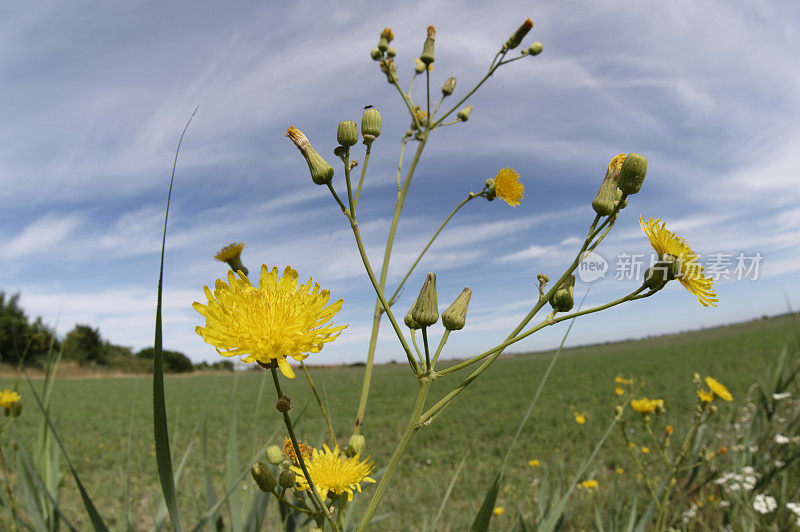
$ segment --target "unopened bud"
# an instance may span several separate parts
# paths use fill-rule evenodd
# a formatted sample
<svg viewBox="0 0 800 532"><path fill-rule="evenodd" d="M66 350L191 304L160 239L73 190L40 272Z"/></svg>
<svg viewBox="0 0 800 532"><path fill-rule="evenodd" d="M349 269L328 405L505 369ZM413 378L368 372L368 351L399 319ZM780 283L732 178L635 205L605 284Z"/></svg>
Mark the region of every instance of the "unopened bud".
<svg viewBox="0 0 800 532"><path fill-rule="evenodd" d="M630 194L636 194L640 189L646 176L647 168L647 161L645 157L635 153L630 153L626 158L621 167L618 180L618 187L623 193Z"/></svg>
<svg viewBox="0 0 800 532"><path fill-rule="evenodd" d="M283 458L283 454L281 448L276 445L270 445L266 450L266 456L268 461L273 465L278 465L282 462Z"/></svg>
<svg viewBox="0 0 800 532"><path fill-rule="evenodd" d="M412 314L413 306L406 315L404 319L404 322L409 329L415 330L421 328L419 324L416 322L412 316Z"/></svg>
<svg viewBox="0 0 800 532"><path fill-rule="evenodd" d="M414 70L416 74L420 74L426 71L426 65L419 58L415 58L415 65Z"/></svg>
<svg viewBox="0 0 800 532"><path fill-rule="evenodd" d="M575 277L574 275L570 275L553 294L550 300L550 304L556 312L567 312L573 308L574 304L574 291Z"/></svg>
<svg viewBox="0 0 800 532"><path fill-rule="evenodd" d="M396 48L390 46L386 52L386 53L388 57L392 58L396 57L397 53L397 52Z"/></svg>
<svg viewBox="0 0 800 532"><path fill-rule="evenodd" d="M371 50L370 55L372 59L376 61L381 59L383 54L382 53L380 49L376 48L375 48Z"/></svg>
<svg viewBox="0 0 800 532"><path fill-rule="evenodd" d="M488 178L485 182L485 196L488 201L493 201L496 197L496 183L494 178Z"/></svg>
<svg viewBox="0 0 800 532"><path fill-rule="evenodd" d="M350 438L347 446L345 450L345 455L351 458L361 453L365 447L365 437L360 434L353 434Z"/></svg>
<svg viewBox="0 0 800 532"><path fill-rule="evenodd" d="M527 50L527 54L531 56L535 56L541 53L543 49L543 44L540 42L536 42L532 44L531 44Z"/></svg>
<svg viewBox="0 0 800 532"><path fill-rule="evenodd" d="M711 414L716 414L718 410L717 406L715 405L711 405L709 408L710 415Z"/></svg>
<svg viewBox="0 0 800 532"><path fill-rule="evenodd" d="M618 187L617 182L621 167L626 157L626 154L619 154L613 158L609 164L603 181L597 194L592 203L593 210L602 216L608 216L613 212L621 196L618 197Z"/></svg>
<svg viewBox="0 0 800 532"><path fill-rule="evenodd" d="M289 411L291 408L291 404L289 396L282 396L276 403L276 409L280 412L284 413Z"/></svg>
<svg viewBox="0 0 800 532"><path fill-rule="evenodd" d="M526 19L523 23L509 38L504 45L508 49L512 49L516 48L520 44L522 40L533 27L534 25L530 19Z"/></svg>
<svg viewBox="0 0 800 532"><path fill-rule="evenodd" d="M380 65L381 71L385 74L387 78L387 82L391 83L396 82L397 78L396 73L396 66L393 59L389 57L389 59L381 62Z"/></svg>
<svg viewBox="0 0 800 532"><path fill-rule="evenodd" d="M288 470L284 470L280 473L279 477L278 482L280 486L286 489L290 489L294 487L295 483L295 472L290 469Z"/></svg>
<svg viewBox="0 0 800 532"><path fill-rule="evenodd" d="M428 273L425 281L421 289L418 297L411 311L411 316L416 323L421 327L427 327L436 323L439 319L437 294L436 285L436 277L435 273Z"/></svg>
<svg viewBox="0 0 800 532"><path fill-rule="evenodd" d="M385 29L381 32L378 47L379 51L387 51L389 47L389 44L394 38L392 30L389 28L383 28Z"/></svg>
<svg viewBox="0 0 800 532"><path fill-rule="evenodd" d="M537 279L541 284L545 284L549 282L549 276L543 273L541 273L537 275Z"/></svg>
<svg viewBox="0 0 800 532"><path fill-rule="evenodd" d="M298 129L292 126L287 129L286 137L290 138L306 160L310 171L313 182L318 185L324 185L330 183L334 174L334 170L332 166L325 161L313 148L305 135Z"/></svg>
<svg viewBox="0 0 800 532"><path fill-rule="evenodd" d="M660 290L672 279L675 279L671 275L671 264L667 261L659 261L648 269L645 273L645 279L643 286L654 292Z"/></svg>
<svg viewBox="0 0 800 532"><path fill-rule="evenodd" d="M434 26L429 26L427 29L427 37L424 44L422 53L419 59L427 66L434 62L434 50L435 30Z"/></svg>
<svg viewBox="0 0 800 532"><path fill-rule="evenodd" d="M295 464L292 460L284 458L281 462L281 469L284 470L289 470Z"/></svg>
<svg viewBox="0 0 800 532"><path fill-rule="evenodd" d="M358 141L358 129L356 123L353 121L343 121L338 125L337 134L337 142L342 146L349 147L355 145Z"/></svg>
<svg viewBox="0 0 800 532"><path fill-rule="evenodd" d="M699 373L695 372L693 375L692 380L694 384L699 385L703 382L702 379L701 375Z"/></svg>
<svg viewBox="0 0 800 532"><path fill-rule="evenodd" d="M474 108L473 105L468 105L462 109L457 113L457 117L459 121L466 121L469 119L470 115Z"/></svg>
<svg viewBox="0 0 800 532"><path fill-rule="evenodd" d="M466 286L455 300L442 315L442 323L447 330L460 330L464 328L467 313L472 291Z"/></svg>
<svg viewBox="0 0 800 532"><path fill-rule="evenodd" d="M373 140L381 135L381 129L382 121L380 112L375 107L367 107L362 115L361 128L365 141L369 140ZM368 139L368 135L373 138Z"/></svg>
<svg viewBox="0 0 800 532"><path fill-rule="evenodd" d="M277 484L276 480L269 466L264 463L259 461L252 466L251 471L251 475L260 489L265 492L270 492L274 490Z"/></svg>
<svg viewBox="0 0 800 532"><path fill-rule="evenodd" d="M441 90L442 90L443 97L451 96L454 91L456 84L456 77L451 77L446 80Z"/></svg>

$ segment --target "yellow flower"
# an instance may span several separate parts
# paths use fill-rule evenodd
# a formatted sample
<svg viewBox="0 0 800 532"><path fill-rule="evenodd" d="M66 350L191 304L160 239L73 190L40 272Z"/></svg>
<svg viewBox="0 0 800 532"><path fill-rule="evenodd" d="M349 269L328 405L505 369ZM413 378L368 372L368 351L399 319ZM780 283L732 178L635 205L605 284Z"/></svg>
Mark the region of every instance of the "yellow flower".
<svg viewBox="0 0 800 532"><path fill-rule="evenodd" d="M625 385L629 386L633 384L633 379L627 379L620 377L622 376L617 376L614 381L618 384Z"/></svg>
<svg viewBox="0 0 800 532"><path fill-rule="evenodd" d="M704 275L704 269L698 262L699 258L683 238L679 237L667 229L660 219L653 221L651 217L646 223L640 215L640 225L648 237L652 247L658 254L661 260L672 258L678 270L676 278L689 292L695 295L703 306L717 306L717 295L713 288L713 281Z"/></svg>
<svg viewBox="0 0 800 532"><path fill-rule="evenodd" d="M700 389L698 389L697 394L702 403L709 403L713 401L714 400L714 396L713 392L708 391Z"/></svg>
<svg viewBox="0 0 800 532"><path fill-rule="evenodd" d="M500 170L495 177L495 190L496 196L505 201L512 207L519 205L524 193L524 185L519 182L519 174L512 168L508 167Z"/></svg>
<svg viewBox="0 0 800 532"><path fill-rule="evenodd" d="M592 479L587 479L589 480L582 481L580 485L585 489L589 490L593 489L597 489L599 484L596 480Z"/></svg>
<svg viewBox="0 0 800 532"><path fill-rule="evenodd" d="M498 516L503 514L504 511L504 507L495 507L493 510L493 514Z"/></svg>
<svg viewBox="0 0 800 532"><path fill-rule="evenodd" d="M635 447L635 444L631 441L628 442L628 447L631 448Z"/></svg>
<svg viewBox="0 0 800 532"><path fill-rule="evenodd" d="M621 475L622 474L624 473L624 469L620 467L619 466L616 470L616 473Z"/></svg>
<svg viewBox="0 0 800 532"><path fill-rule="evenodd" d="M528 462L529 467L530 466L533 467L537 467L540 465L540 461L537 459L533 459Z"/></svg>
<svg viewBox="0 0 800 532"><path fill-rule="evenodd" d="M671 425L666 425L665 428L665 434L666 436L670 436L672 435L674 431L674 427Z"/></svg>
<svg viewBox="0 0 800 532"><path fill-rule="evenodd" d="M296 465L300 465L291 440L292 439L286 438L282 450L284 455ZM311 457L312 451L312 447L298 440L298 447L305 462Z"/></svg>
<svg viewBox="0 0 800 532"><path fill-rule="evenodd" d="M716 396L726 401L732 401L733 398L732 395L725 386L715 379L711 377L706 377L705 382L706 384L714 394Z"/></svg>
<svg viewBox="0 0 800 532"><path fill-rule="evenodd" d="M618 386L616 386L614 391L616 395L620 396L624 394L625 393L624 389Z"/></svg>
<svg viewBox="0 0 800 532"><path fill-rule="evenodd" d="M574 412L573 415L574 415L574 419L576 423L581 425L585 423L586 421L586 415L578 412Z"/></svg>
<svg viewBox="0 0 800 532"><path fill-rule="evenodd" d="M298 272L287 266L280 277L277 267L270 270L263 264L258 288L253 287L246 277L228 272L228 284L218 278L213 294L206 285L203 289L208 300L207 304L193 303L193 308L206 318L205 327L197 326L195 330L208 343L214 346L221 356L247 355L242 361L250 363L256 361L266 364L276 361L282 373L289 378L294 378L294 373L285 357L290 356L296 360L303 360L311 353L318 353L326 343L333 341L346 326L331 327L329 322L342 307L342 299L327 306L330 296L328 289L320 291L318 282L312 285L312 280L298 286Z"/></svg>
<svg viewBox="0 0 800 532"><path fill-rule="evenodd" d="M330 493L337 495L347 493L348 501L352 501L354 488L361 492L361 482L374 483L374 479L367 476L374 470L369 458L360 462L360 455L356 455L351 458L340 455L338 444L332 452L327 445L323 445L323 450L313 449L311 458L306 463L309 474L319 494L323 499ZM292 465L291 469L296 473L296 489L303 491L309 490L309 486L301 468Z"/></svg>
<svg viewBox="0 0 800 532"><path fill-rule="evenodd" d="M218 261L226 262L232 259L239 257L245 245L244 241L238 243L233 243L222 248L214 257Z"/></svg>
<svg viewBox="0 0 800 532"><path fill-rule="evenodd" d="M640 450L641 450L641 452L645 454L649 454L650 452L649 448L646 446L642 446Z"/></svg>
<svg viewBox="0 0 800 532"><path fill-rule="evenodd" d="M5 389L5 390L0 391L0 406L7 411L11 409L12 405L19 402L21 400L21 396L18 392Z"/></svg>
<svg viewBox="0 0 800 532"><path fill-rule="evenodd" d="M647 414L651 413L655 411L659 405L663 405L663 400L652 399L644 398L639 399L631 399L631 405L632 409L638 412L643 414Z"/></svg>

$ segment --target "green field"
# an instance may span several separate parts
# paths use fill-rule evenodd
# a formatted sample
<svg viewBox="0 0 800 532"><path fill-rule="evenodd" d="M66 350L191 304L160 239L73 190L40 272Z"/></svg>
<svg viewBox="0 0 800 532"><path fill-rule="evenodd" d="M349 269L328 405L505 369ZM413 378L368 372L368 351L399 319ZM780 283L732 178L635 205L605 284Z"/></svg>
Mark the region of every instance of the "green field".
<svg viewBox="0 0 800 532"><path fill-rule="evenodd" d="M666 419L680 431L696 402L692 373L715 376L732 390L734 402L719 405L723 416L743 404L749 386L773 363L782 347L797 345L795 316L783 316L724 327L642 340L575 348L564 351L510 459L509 468L497 504L515 508L544 474L553 482L572 475L613 419L613 378L619 374L636 379L644 393L666 400ZM470 449L469 465L463 470L439 529L460 531L468 527L486 488L500 465L506 446L533 394L552 353L537 353L502 358L433 423L416 435L378 513L392 513L375 529L414 530L436 513L443 494L462 455ZM52 411L61 437L78 472L108 524L121 530L125 482L129 470L132 484L132 512L140 529L150 529L160 496L153 449L151 379L134 377L114 379L78 379L57 381ZM250 372L238 376L226 375L166 377L173 461L177 463L190 441L195 443L178 490L184 520L191 524L204 510L203 462L199 428L207 423L209 460L217 494L223 491L234 378L237 383L235 403L240 461L243 468L256 450L282 441L282 424L274 407L274 391L267 381L260 410L257 405L262 373ZM405 426L417 385L406 365L377 366L366 420L367 454L371 454L378 469L384 464ZM326 396L339 441L346 444L355 413L363 368L314 369L313 378ZM588 472L601 483L596 498L608 497L610 483L634 483L620 435L614 433ZM292 398L295 416L309 406L297 425L298 437L320 445L325 427L301 374L284 388ZM20 384L25 409L16 426L24 439L31 442L40 417L27 384ZM60 497L73 523L88 526L73 480L65 474ZM434 384L429 405L459 381L458 372ZM494 518L497 530L510 528L513 511ZM588 421L582 426L574 422L573 411L586 412ZM542 462L537 469L527 465L532 458ZM14 456L6 439L6 457ZM620 476L615 473L617 466L626 469ZM248 476L247 490L255 489ZM276 519L277 511L271 507L271 518ZM129 441L133 446L128 463ZM128 436L132 422L133 439Z"/></svg>

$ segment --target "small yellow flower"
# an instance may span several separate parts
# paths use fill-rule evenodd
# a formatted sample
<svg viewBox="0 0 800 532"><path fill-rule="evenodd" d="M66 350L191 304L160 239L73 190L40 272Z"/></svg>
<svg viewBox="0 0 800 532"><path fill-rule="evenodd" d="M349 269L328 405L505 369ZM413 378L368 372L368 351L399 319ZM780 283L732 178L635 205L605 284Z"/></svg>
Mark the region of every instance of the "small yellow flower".
<svg viewBox="0 0 800 532"><path fill-rule="evenodd" d="M620 376L616 376L618 377L615 377L615 383L629 386L633 384L633 379L626 379Z"/></svg>
<svg viewBox="0 0 800 532"><path fill-rule="evenodd" d="M585 424L586 420L586 415L582 413L577 412L573 412L575 422L580 425Z"/></svg>
<svg viewBox="0 0 800 532"><path fill-rule="evenodd" d="M537 459L533 459L528 462L529 467L530 466L533 467L537 467L540 465L540 461Z"/></svg>
<svg viewBox="0 0 800 532"><path fill-rule="evenodd" d="M296 465L300 465L291 440L292 439L286 438L282 450L284 455ZM312 451L312 447L298 440L298 447L305 462L311 457Z"/></svg>
<svg viewBox="0 0 800 532"><path fill-rule="evenodd" d="M675 261L678 271L676 278L689 292L695 295L703 306L712 306L717 307L717 295L713 288L713 280L704 274L704 269L699 263L699 258L683 238L677 236L666 228L664 223L660 219L653 221L651 217L646 223L640 215L640 225L648 237L652 247L658 254L660 259L665 260L671 259Z"/></svg>
<svg viewBox="0 0 800 532"><path fill-rule="evenodd" d="M652 399L644 398L639 399L631 399L631 405L632 409L638 412L643 414L647 414L651 413L655 411L659 405L663 405L663 400Z"/></svg>
<svg viewBox="0 0 800 532"><path fill-rule="evenodd" d="M228 272L228 284L218 278L213 294L208 287L203 287L208 304L193 303L193 308L207 319L204 327L197 326L195 330L208 343L214 346L221 356L245 355L244 362L260 362L266 364L276 361L282 373L289 378L294 378L294 373L286 359L287 355L299 361L304 360L311 353L318 353L325 344L336 339L345 326L332 327L329 322L342 307L342 299L327 306L330 296L328 289L320 291L318 282L313 284L311 278L307 283L298 285L298 272L287 266L281 276L276 268L269 270L263 264L258 288L253 287L247 277Z"/></svg>
<svg viewBox="0 0 800 532"><path fill-rule="evenodd" d="M513 168L507 167L500 170L495 177L495 184L496 196L505 201L512 207L518 206L523 196L525 187L519 180L519 174Z"/></svg>
<svg viewBox="0 0 800 532"><path fill-rule="evenodd" d="M21 396L18 392L5 389L5 390L0 391L0 406L7 411L11 409L12 405L19 402L21 400Z"/></svg>
<svg viewBox="0 0 800 532"><path fill-rule="evenodd" d="M645 454L649 454L650 453L650 449L646 446L642 446L640 450L641 450L641 452Z"/></svg>
<svg viewBox="0 0 800 532"><path fill-rule="evenodd" d="M709 403L713 401L714 400L714 396L713 392L708 391L700 389L698 389L697 394L702 403Z"/></svg>
<svg viewBox="0 0 800 532"><path fill-rule="evenodd" d="M634 442L630 441L628 443L628 447L631 448L635 447L635 446Z"/></svg>
<svg viewBox="0 0 800 532"><path fill-rule="evenodd" d="M245 246L244 242L230 244L222 248L214 257L217 261L226 262L232 259L239 257L241 253Z"/></svg>
<svg viewBox="0 0 800 532"><path fill-rule="evenodd" d="M587 479L589 480L582 481L580 485L585 489L589 490L596 489L597 489L599 485L597 480L591 479Z"/></svg>
<svg viewBox="0 0 800 532"><path fill-rule="evenodd" d="M618 386L614 389L615 394L619 396L623 395L625 392L626 391L622 388Z"/></svg>
<svg viewBox="0 0 800 532"><path fill-rule="evenodd" d="M616 470L616 473L621 475L622 474L624 473L624 469L620 467L619 466Z"/></svg>
<svg viewBox="0 0 800 532"><path fill-rule="evenodd" d="M493 510L493 514L496 515L500 516L501 515L504 513L504 507L495 507Z"/></svg>
<svg viewBox="0 0 800 532"><path fill-rule="evenodd" d="M725 386L715 379L711 377L706 377L705 382L706 384L714 394L716 396L726 401L732 401L733 398L732 395Z"/></svg>
<svg viewBox="0 0 800 532"><path fill-rule="evenodd" d="M672 435L674 431L674 427L671 425L666 425L665 428L665 434L666 436L670 436Z"/></svg>
<svg viewBox="0 0 800 532"><path fill-rule="evenodd" d="M347 493L349 502L353 500L353 488L361 492L361 482L374 483L374 479L367 476L374 470L369 458L360 462L360 455L348 458L340 454L338 444L332 452L327 445L323 445L323 450L313 449L311 457L306 463L309 474L321 498L326 498L330 492L336 495ZM303 491L311 489L310 488L301 468L292 465L291 469L296 473L296 489Z"/></svg>

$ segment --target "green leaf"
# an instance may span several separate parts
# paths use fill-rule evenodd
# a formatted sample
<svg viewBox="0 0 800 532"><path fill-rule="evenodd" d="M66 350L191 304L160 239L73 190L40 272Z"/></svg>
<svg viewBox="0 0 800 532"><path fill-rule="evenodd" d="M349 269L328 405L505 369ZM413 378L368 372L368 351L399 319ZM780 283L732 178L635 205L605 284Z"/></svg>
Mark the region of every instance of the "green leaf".
<svg viewBox="0 0 800 532"><path fill-rule="evenodd" d="M505 467L505 460L503 465L485 494L483 502L470 528L471 532L483 532L488 530L491 519L497 498Z"/></svg>

